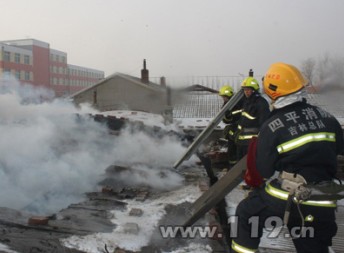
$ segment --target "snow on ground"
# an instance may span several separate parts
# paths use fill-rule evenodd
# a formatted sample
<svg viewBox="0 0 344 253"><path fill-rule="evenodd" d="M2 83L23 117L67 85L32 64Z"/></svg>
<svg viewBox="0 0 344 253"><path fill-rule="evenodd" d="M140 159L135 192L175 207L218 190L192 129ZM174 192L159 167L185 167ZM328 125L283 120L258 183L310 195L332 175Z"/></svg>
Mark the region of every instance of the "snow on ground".
<svg viewBox="0 0 344 253"><path fill-rule="evenodd" d="M123 211L120 210L112 211L114 217L112 220L117 226L112 233L100 233L84 236L73 236L63 240L63 244L67 247L72 248L91 253L103 253L105 244L107 245L109 252L111 252L118 247L127 250L136 251L149 244L153 232L159 221L166 213L164 209L166 205L172 204L177 205L186 202L193 203L201 194L201 193L197 185L188 185L173 191L166 192L158 198L152 199L148 199L143 202L132 200L127 201L127 209ZM203 245L191 244L187 247L173 252L173 253L190 252L200 252L204 253L211 252L209 248ZM140 227L138 234L128 233L125 232L125 223L135 223ZM141 217L129 216L129 211L133 208L138 208L143 210L143 214Z"/></svg>
<svg viewBox="0 0 344 253"><path fill-rule="evenodd" d="M12 253L19 253L16 251L12 250L7 247L9 246L0 243L0 250L1 252Z"/></svg>
<svg viewBox="0 0 344 253"><path fill-rule="evenodd" d="M162 252L165 253L196 253L194 252L201 253L209 253L213 252L210 246L206 245L203 245L192 243L186 247L181 248L175 251L169 252Z"/></svg>

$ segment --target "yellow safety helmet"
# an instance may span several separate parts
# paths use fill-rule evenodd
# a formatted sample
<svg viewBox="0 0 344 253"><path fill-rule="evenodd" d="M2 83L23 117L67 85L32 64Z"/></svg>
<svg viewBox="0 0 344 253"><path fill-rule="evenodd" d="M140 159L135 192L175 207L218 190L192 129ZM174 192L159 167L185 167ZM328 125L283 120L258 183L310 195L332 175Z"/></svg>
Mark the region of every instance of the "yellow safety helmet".
<svg viewBox="0 0 344 253"><path fill-rule="evenodd" d="M280 97L288 95L296 92L302 89L308 83L301 73L295 66L279 62L280 63L275 63L271 65L264 77L263 84L265 93L273 100L275 100Z"/></svg>
<svg viewBox="0 0 344 253"><path fill-rule="evenodd" d="M231 97L233 94L233 90L231 86L226 85L222 87L221 87L219 91L219 95L222 96L226 96Z"/></svg>
<svg viewBox="0 0 344 253"><path fill-rule="evenodd" d="M243 88L251 88L256 91L259 91L259 84L257 80L252 77L248 77L246 78L242 81L241 86Z"/></svg>

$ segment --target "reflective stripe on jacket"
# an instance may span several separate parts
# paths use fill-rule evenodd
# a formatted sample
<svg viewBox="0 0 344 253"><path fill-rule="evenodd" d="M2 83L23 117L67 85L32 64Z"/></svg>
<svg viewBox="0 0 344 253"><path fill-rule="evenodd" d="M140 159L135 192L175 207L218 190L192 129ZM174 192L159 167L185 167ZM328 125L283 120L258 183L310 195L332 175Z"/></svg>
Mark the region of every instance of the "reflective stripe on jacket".
<svg viewBox="0 0 344 253"><path fill-rule="evenodd" d="M284 153L292 150L302 146L311 142L325 141L334 142L336 141L336 138L335 133L323 132L320 132L316 133L312 133L304 135L288 141L277 146L278 153Z"/></svg>
<svg viewBox="0 0 344 253"><path fill-rule="evenodd" d="M242 253L253 253L257 252L258 249L250 249L240 245L233 240L232 239L232 243L231 247L234 251L235 249L235 252Z"/></svg>
<svg viewBox="0 0 344 253"><path fill-rule="evenodd" d="M268 194L272 196L283 200L287 200L289 195L289 192L283 190L278 188L271 185L271 183L268 183L265 188L265 190ZM294 197L294 202L299 202L300 204L314 206L328 207L332 207L334 208L337 206L335 201L315 201L311 200L305 201L299 201L295 198Z"/></svg>
<svg viewBox="0 0 344 253"><path fill-rule="evenodd" d="M251 138L257 136L259 131L260 127L267 118L269 114L269 106L266 100L258 93L253 93L250 97L245 99L240 117L238 124L240 128L238 126L238 132L236 138L239 145L246 145ZM251 129L256 129L253 131L249 130Z"/></svg>

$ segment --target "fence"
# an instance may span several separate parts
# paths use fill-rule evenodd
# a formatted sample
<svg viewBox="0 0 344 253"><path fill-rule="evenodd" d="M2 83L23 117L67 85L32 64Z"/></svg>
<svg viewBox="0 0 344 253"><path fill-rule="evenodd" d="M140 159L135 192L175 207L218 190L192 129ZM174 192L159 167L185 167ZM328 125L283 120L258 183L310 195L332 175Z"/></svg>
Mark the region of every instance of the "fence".
<svg viewBox="0 0 344 253"><path fill-rule="evenodd" d="M186 87L197 84L217 90L224 85L229 85L233 87L234 91L238 91L240 89L240 85L243 80L246 76L170 76L166 78L166 85L173 88ZM150 77L150 81L156 83L160 84L160 77ZM259 76L255 76L259 83L261 82L262 75L257 75Z"/></svg>

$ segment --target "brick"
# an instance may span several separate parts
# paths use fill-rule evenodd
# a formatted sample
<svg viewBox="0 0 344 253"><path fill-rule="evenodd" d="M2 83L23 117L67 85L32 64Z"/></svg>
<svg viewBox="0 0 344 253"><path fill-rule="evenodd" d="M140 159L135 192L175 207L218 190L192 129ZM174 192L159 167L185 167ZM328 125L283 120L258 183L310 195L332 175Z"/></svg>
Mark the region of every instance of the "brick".
<svg viewBox="0 0 344 253"><path fill-rule="evenodd" d="M140 217L143 215L143 210L138 208L132 208L129 213L129 216L133 216Z"/></svg>
<svg viewBox="0 0 344 253"><path fill-rule="evenodd" d="M48 217L40 216L33 216L28 219L28 225L34 225L32 226L43 225L48 225L49 218Z"/></svg>
<svg viewBox="0 0 344 253"><path fill-rule="evenodd" d="M107 186L106 186L102 188L102 193L113 193L113 189L111 187Z"/></svg>
<svg viewBox="0 0 344 253"><path fill-rule="evenodd" d="M138 234L139 232L139 227L137 223L133 223L129 222L127 223L125 223L124 226L124 231L125 233L134 234Z"/></svg>
<svg viewBox="0 0 344 253"><path fill-rule="evenodd" d="M122 249L116 248L114 252L115 253L128 253L126 251Z"/></svg>
<svg viewBox="0 0 344 253"><path fill-rule="evenodd" d="M203 181L199 181L199 184L198 184L200 191L204 192L208 190L209 188L209 186L207 182Z"/></svg>
<svg viewBox="0 0 344 253"><path fill-rule="evenodd" d="M209 186L205 185L199 185L199 187L200 191L205 192L205 191L209 190Z"/></svg>
<svg viewBox="0 0 344 253"><path fill-rule="evenodd" d="M148 195L148 192L139 192L136 196L135 200L138 201L145 201Z"/></svg>

